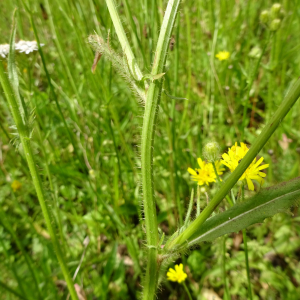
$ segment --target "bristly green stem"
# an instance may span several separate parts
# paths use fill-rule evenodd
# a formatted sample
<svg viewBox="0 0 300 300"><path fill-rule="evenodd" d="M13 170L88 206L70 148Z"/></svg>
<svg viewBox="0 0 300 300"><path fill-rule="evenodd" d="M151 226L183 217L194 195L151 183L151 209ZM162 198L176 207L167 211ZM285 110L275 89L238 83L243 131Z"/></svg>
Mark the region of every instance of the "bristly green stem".
<svg viewBox="0 0 300 300"><path fill-rule="evenodd" d="M147 98L144 116L142 133L141 156L141 165L143 192L143 199L145 220L148 249L148 260L145 278L144 287L143 299L146 300L154 299L157 284L159 267L157 258L158 230L156 208L154 196L153 177L153 150L155 130L158 107L160 100L163 81L162 78L151 83L147 92ZM163 73L170 38L176 17L180 0L169 0L161 28L154 59L152 71L152 75Z"/></svg>
<svg viewBox="0 0 300 300"><path fill-rule="evenodd" d="M238 166L219 190L207 206L196 220L176 238L165 247L164 251L168 252L171 249L183 247L182 246L197 237L197 231L200 227L211 214L230 190L240 178L250 164L270 138L283 119L300 96L300 77L292 86L281 104L269 122L264 128Z"/></svg>
<svg viewBox="0 0 300 300"><path fill-rule="evenodd" d="M135 79L139 81L142 79L143 75L137 63L133 53L121 22L119 15L117 11L116 4L114 0L106 0L106 3L109 10L110 15L114 25L115 30L118 36L121 46L123 50L126 55L131 72L135 78Z"/></svg>
<svg viewBox="0 0 300 300"><path fill-rule="evenodd" d="M34 156L32 150L28 133L27 125L23 121L21 115L19 111L18 105L13 93L12 88L5 73L2 61L0 61L0 81L7 99L12 114L18 131L28 165L36 191L37 195L42 211L48 231L52 241L55 252L68 287L73 300L78 300L76 292L65 261L56 235L51 221L50 216L46 202L44 197L44 193L38 169L34 160Z"/></svg>

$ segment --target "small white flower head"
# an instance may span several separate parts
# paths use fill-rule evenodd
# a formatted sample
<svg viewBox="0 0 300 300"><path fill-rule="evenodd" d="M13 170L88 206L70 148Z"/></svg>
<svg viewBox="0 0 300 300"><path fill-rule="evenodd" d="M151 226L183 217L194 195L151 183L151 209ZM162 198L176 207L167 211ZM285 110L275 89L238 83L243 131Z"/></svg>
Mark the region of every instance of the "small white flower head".
<svg viewBox="0 0 300 300"><path fill-rule="evenodd" d="M19 51L21 53L25 52L25 54L29 54L30 53L38 50L38 46L36 41L26 41L20 40L15 46L16 51Z"/></svg>
<svg viewBox="0 0 300 300"><path fill-rule="evenodd" d="M203 155L207 161L211 162L215 162L215 161L219 160L220 156L220 148L218 143L213 141L206 144L203 149Z"/></svg>
<svg viewBox="0 0 300 300"><path fill-rule="evenodd" d="M1 45L0 46L0 55L3 59L4 58L8 55L9 51L9 45L7 44L3 44Z"/></svg>
<svg viewBox="0 0 300 300"><path fill-rule="evenodd" d="M15 44L15 51L22 53L28 54L30 53L38 50L38 46L36 41L26 41L20 40L19 42ZM8 55L10 46L8 45L10 44L4 44L0 45L0 56L4 58ZM44 44L40 44L40 46L44 46Z"/></svg>

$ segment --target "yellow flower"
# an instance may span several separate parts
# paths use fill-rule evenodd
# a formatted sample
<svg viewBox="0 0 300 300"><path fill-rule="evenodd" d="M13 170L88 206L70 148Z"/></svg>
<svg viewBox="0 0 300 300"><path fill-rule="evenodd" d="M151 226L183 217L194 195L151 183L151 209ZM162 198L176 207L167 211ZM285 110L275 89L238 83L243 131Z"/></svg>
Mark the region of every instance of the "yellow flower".
<svg viewBox="0 0 300 300"><path fill-rule="evenodd" d="M194 181L197 181L200 186L205 184L209 185L210 182L216 182L216 175L214 171L212 163L208 163L204 161L200 158L197 159L200 169L196 168L194 171L192 168L188 168L188 172L192 175L191 179ZM222 175L224 170L224 169L221 165L221 161L216 161L215 163L218 175Z"/></svg>
<svg viewBox="0 0 300 300"><path fill-rule="evenodd" d="M266 174L260 171L267 168L268 168L270 164L266 164L259 166L263 160L262 156L257 162L255 158L240 178L239 181L246 180L249 190L254 190L254 186L252 180L257 180L262 186L264 182L263 176L264 178ZM247 147L244 143L240 143L238 147L236 142L235 145L228 149L228 154L222 154L223 161L222 159L222 164L226 165L232 173L236 169L241 159L245 156L249 149Z"/></svg>
<svg viewBox="0 0 300 300"><path fill-rule="evenodd" d="M230 53L227 51L221 51L217 54L216 55L216 59L217 57L220 61L224 60L226 60L230 57Z"/></svg>
<svg viewBox="0 0 300 300"><path fill-rule="evenodd" d="M11 185L11 187L13 190L15 192L20 189L21 189L22 185L19 181L15 180L14 180Z"/></svg>
<svg viewBox="0 0 300 300"><path fill-rule="evenodd" d="M180 283L184 281L187 277L187 275L183 270L183 264L179 264L181 265L175 265L175 270L171 268L169 268L169 271L167 273L167 279L171 281Z"/></svg>

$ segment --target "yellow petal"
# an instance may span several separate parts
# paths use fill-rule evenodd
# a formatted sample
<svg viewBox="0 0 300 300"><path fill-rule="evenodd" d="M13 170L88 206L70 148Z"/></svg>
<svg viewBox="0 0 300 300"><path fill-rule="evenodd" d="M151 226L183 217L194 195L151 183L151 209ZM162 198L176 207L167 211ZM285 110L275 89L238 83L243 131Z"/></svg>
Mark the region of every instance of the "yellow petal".
<svg viewBox="0 0 300 300"><path fill-rule="evenodd" d="M197 175L196 171L191 168L188 168L187 171L192 175L197 176Z"/></svg>
<svg viewBox="0 0 300 300"><path fill-rule="evenodd" d="M204 164L201 158L198 158L197 161L201 169L205 168L204 167Z"/></svg>
<svg viewBox="0 0 300 300"><path fill-rule="evenodd" d="M250 190L254 190L254 186L251 180L251 178L250 180L247 176L246 179L249 191Z"/></svg>
<svg viewBox="0 0 300 300"><path fill-rule="evenodd" d="M265 165L260 166L256 169L259 170L265 169L269 167L269 164L265 164Z"/></svg>

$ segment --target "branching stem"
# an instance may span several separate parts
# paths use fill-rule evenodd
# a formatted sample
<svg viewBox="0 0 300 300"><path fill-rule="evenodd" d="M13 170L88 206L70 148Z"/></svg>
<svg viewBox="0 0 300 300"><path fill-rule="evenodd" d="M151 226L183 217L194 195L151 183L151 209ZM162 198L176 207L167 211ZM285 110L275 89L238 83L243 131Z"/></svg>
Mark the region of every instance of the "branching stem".
<svg viewBox="0 0 300 300"><path fill-rule="evenodd" d="M221 187L210 202L209 204L190 226L185 230L181 234L165 247L166 252L173 248L180 248L190 240L197 236L197 231L200 227L211 214L239 179L260 151L270 138L283 119L300 96L300 77L292 86L281 104L269 122L264 128L238 166L235 170Z"/></svg>

